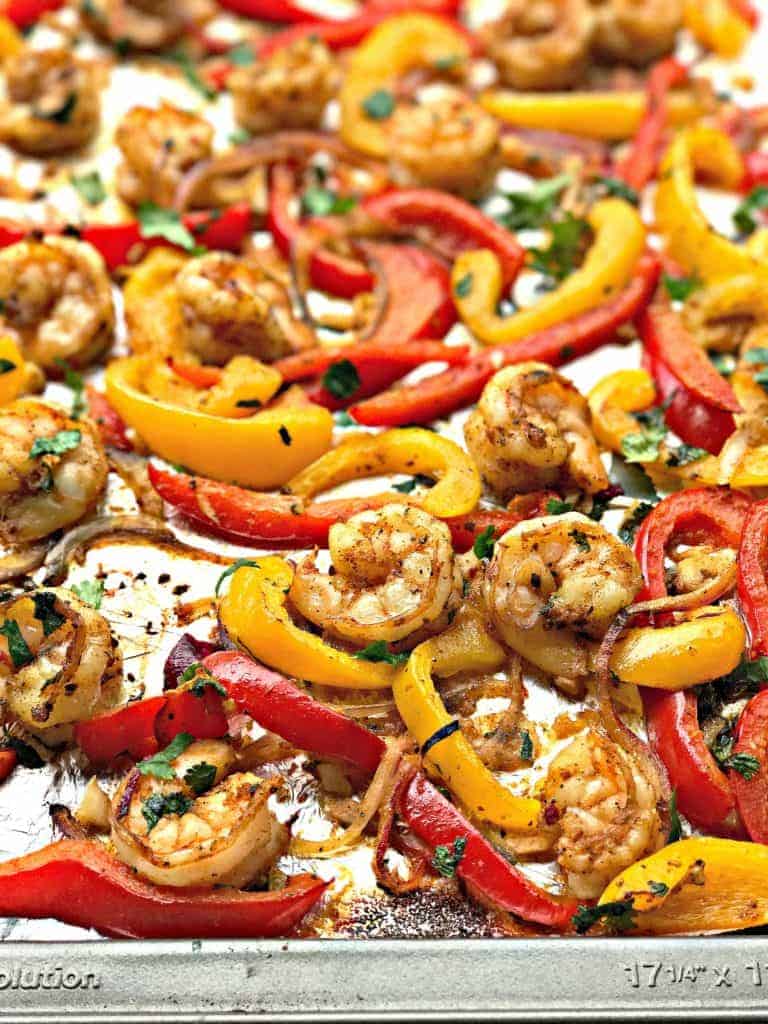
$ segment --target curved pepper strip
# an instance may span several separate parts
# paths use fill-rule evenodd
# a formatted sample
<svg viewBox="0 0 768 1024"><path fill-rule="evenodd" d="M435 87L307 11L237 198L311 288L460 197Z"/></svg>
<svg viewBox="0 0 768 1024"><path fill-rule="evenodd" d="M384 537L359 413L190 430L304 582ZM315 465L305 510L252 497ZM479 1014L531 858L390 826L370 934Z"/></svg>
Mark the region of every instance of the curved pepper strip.
<svg viewBox="0 0 768 1024"><path fill-rule="evenodd" d="M241 16L258 20L274 22L303 22L311 19L321 23L330 20L321 13L313 11L311 7L304 6L294 0L218 0L219 5L225 9Z"/></svg>
<svg viewBox="0 0 768 1024"><path fill-rule="evenodd" d="M592 429L598 442L609 450L620 454L622 450L622 440L628 434L637 430L637 420L629 414L644 410L653 405L656 399L656 389L649 373L642 369L618 370L605 376L592 387L587 396L591 417Z"/></svg>
<svg viewBox="0 0 768 1024"><path fill-rule="evenodd" d="M342 714L318 702L294 683L239 652L228 651L211 654L203 660L204 667L220 682L239 709L265 728L285 739L300 749L348 762L371 774L375 771L386 747L381 738Z"/></svg>
<svg viewBox="0 0 768 1024"><path fill-rule="evenodd" d="M659 627L639 627L627 630L615 645L610 662L610 669L621 681L655 689L674 691L686 689L726 675L737 667L743 656L746 638L743 624L734 610L726 606L704 606L672 625Z"/></svg>
<svg viewBox="0 0 768 1024"><path fill-rule="evenodd" d="M367 115L364 104L367 97L380 90L390 90L396 82L410 71L425 67L439 67L441 61L468 61L473 51L468 36L458 25L428 14L413 12L394 16L384 21L370 33L351 56L339 97L341 110L340 135L349 146L371 156L387 157L390 146L386 126L387 118L376 120Z"/></svg>
<svg viewBox="0 0 768 1024"><path fill-rule="evenodd" d="M156 359L149 355L129 357L111 362L105 377L107 398L119 416L139 433L152 451L174 463L180 463L202 473L263 488L280 486L296 472L316 459L330 447L333 427L332 418L328 410L313 405L267 409L245 419L236 419L211 415L153 399L143 391L142 384Z"/></svg>
<svg viewBox="0 0 768 1024"><path fill-rule="evenodd" d="M675 86L684 84L688 76L688 68L674 58L666 58L653 66L648 75L646 86L646 104L642 120L627 154L616 166L616 176L625 181L631 188L640 191L653 179L658 160L658 153L669 119L669 93Z"/></svg>
<svg viewBox="0 0 768 1024"><path fill-rule="evenodd" d="M85 840L63 840L0 865L0 917L52 918L77 926L96 929L101 935L117 938L171 939L186 938L265 938L285 935L305 916L330 884L309 874L293 876L283 890L272 892L248 892L224 887L184 889L153 885L141 880L135 872L112 856L100 842Z"/></svg>
<svg viewBox="0 0 768 1024"><path fill-rule="evenodd" d="M662 159L655 201L657 226L665 241L668 255L689 273L706 282L741 274L766 274L766 267L746 251L714 230L700 208L695 190L695 171L703 170L721 186L730 191L738 190L744 177L743 161L736 145L722 132L711 128L697 127L682 131L672 142Z"/></svg>
<svg viewBox="0 0 768 1024"><path fill-rule="evenodd" d="M58 10L65 4L65 0L4 0L0 13L19 28L24 29L28 28L40 19L44 14Z"/></svg>
<svg viewBox="0 0 768 1024"><path fill-rule="evenodd" d="M736 728L733 755L748 755L756 759L759 765L756 774L748 779L733 769L729 773L729 780L735 796L740 815L750 837L755 843L768 844L768 690L763 690L748 701L741 714Z"/></svg>
<svg viewBox="0 0 768 1024"><path fill-rule="evenodd" d="M507 317L500 317L496 312L503 288L501 269L496 256L487 250L461 254L454 263L452 278L454 297L460 318L476 338L488 345L508 344L590 310L623 289L631 278L644 251L646 232L636 209L622 199L606 199L595 204L587 218L596 236L581 267L575 271L556 289L531 307Z"/></svg>
<svg viewBox="0 0 768 1024"><path fill-rule="evenodd" d="M256 492L204 478L163 470L150 463L148 467L150 482L162 499L210 532L240 542L248 542L263 547L292 548L327 547L330 527L335 523L348 520L354 514L392 502L420 504L415 497L392 492L364 498L340 499L310 503L300 508L291 496ZM489 509L472 511L466 515L442 519L450 529L454 549L460 552L469 551L478 535L492 527L494 536L499 537L524 518L518 513ZM539 503L532 505L527 517L544 514L546 502L552 495L546 492Z"/></svg>
<svg viewBox="0 0 768 1024"><path fill-rule="evenodd" d="M751 34L751 26L733 6L731 0L685 0L683 11L683 20L686 27L701 46L726 59L733 59L738 57L746 46Z"/></svg>
<svg viewBox="0 0 768 1024"><path fill-rule="evenodd" d="M647 253L640 261L632 281L621 294L611 301L524 339L478 353L463 366L452 368L414 384L393 390L353 406L349 412L358 422L367 426L398 426L415 423L429 423L475 402L490 378L502 367L530 360L544 362L557 366L579 356L587 354L613 339L619 327L635 317L649 300L658 282L660 267L657 258Z"/></svg>
<svg viewBox="0 0 768 1024"><path fill-rule="evenodd" d="M293 567L281 557L268 556L259 559L257 565L239 568L232 576L227 594L221 599L219 612L220 620L232 641L243 647L258 660L281 672L312 682L330 686L369 690L391 687L395 672L392 666L356 658L351 654L330 646L319 637L300 628L293 623L287 605L287 597L294 575Z"/></svg>
<svg viewBox="0 0 768 1024"><path fill-rule="evenodd" d="M186 732L198 739L215 739L226 735L228 727L220 696L211 687L205 687L199 697L189 689L172 690L161 696L135 701L77 724L74 731L75 741L94 765L108 765L123 753L136 761L152 756L171 742L176 734Z"/></svg>
<svg viewBox="0 0 768 1024"><path fill-rule="evenodd" d="M421 773L416 773L401 798L400 813L416 835L433 848L440 846L452 849L456 838L466 839L463 855L456 868L456 873L474 896L491 908L512 913L525 920L561 930L566 929L576 909L575 901L560 899L535 885L487 842L484 838L427 780Z"/></svg>
<svg viewBox="0 0 768 1024"><path fill-rule="evenodd" d="M285 357L272 364L273 368L279 372L285 383L295 383L323 375L331 366L346 359L354 365L360 375L366 374L369 364L388 362L401 376L425 362L442 361L452 365L459 365L465 362L470 348L464 345L447 345L441 342L425 340L418 340L399 346L394 346L377 342L365 342L333 348L319 347Z"/></svg>
<svg viewBox="0 0 768 1024"><path fill-rule="evenodd" d="M420 502L425 511L437 517L466 516L477 506L482 490L479 473L472 459L454 442L433 432L417 428L406 428L375 435L364 433L354 434L286 483L287 492L308 498L350 480L390 473L424 474L436 479L436 483Z"/></svg>
<svg viewBox="0 0 768 1024"><path fill-rule="evenodd" d="M754 928L768 923L768 847L761 844L707 837L685 839L669 845L626 869L612 881L600 897L600 904L634 897L639 913L636 918L639 934L668 935L698 935ZM656 882L668 889L648 901L651 882Z"/></svg>
<svg viewBox="0 0 768 1024"><path fill-rule="evenodd" d="M768 564L768 499L754 503L748 510L745 517L738 558L738 591L741 607L750 631L752 657L768 655L768 582L766 578L766 568Z"/></svg>
<svg viewBox="0 0 768 1024"><path fill-rule="evenodd" d="M533 93L502 90L492 90L480 95L480 105L498 118L519 128L543 129L610 141L618 141L631 138L640 129L647 106L646 95L641 90L600 92ZM668 112L669 121L673 126L695 122L702 109L691 92L676 92L669 95Z"/></svg>
<svg viewBox="0 0 768 1024"><path fill-rule="evenodd" d="M412 651L408 661L397 674L393 682L393 696L398 710L410 733L421 747L455 719L448 713L434 685L432 675L462 671L485 673L496 671L505 660L505 651L485 631L480 623L471 618L459 619L448 634L421 644ZM461 731L457 730L434 744L424 756L425 763L446 785L472 817L492 823L501 828L523 832L536 829L541 819L541 805L538 800L516 796L500 783L484 764Z"/></svg>
<svg viewBox="0 0 768 1024"><path fill-rule="evenodd" d="M768 185L768 152L759 150L744 154L744 176L741 183L741 191L748 192L758 185Z"/></svg>

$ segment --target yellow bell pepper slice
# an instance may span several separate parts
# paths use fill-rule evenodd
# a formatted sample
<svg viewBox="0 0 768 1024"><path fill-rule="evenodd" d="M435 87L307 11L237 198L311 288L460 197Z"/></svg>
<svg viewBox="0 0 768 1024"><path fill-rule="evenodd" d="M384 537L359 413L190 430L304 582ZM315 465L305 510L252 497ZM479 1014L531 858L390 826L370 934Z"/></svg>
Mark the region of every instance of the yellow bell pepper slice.
<svg viewBox="0 0 768 1024"><path fill-rule="evenodd" d="M732 608L724 605L701 607L673 625L659 628L641 627L628 630L615 645L610 662L611 671L622 681L669 691L686 689L725 675L737 667L745 651L746 635L742 621Z"/></svg>
<svg viewBox="0 0 768 1024"><path fill-rule="evenodd" d="M497 669L506 658L503 649L486 634L481 624L470 617L456 622L449 632L453 634L446 660L441 656L441 641L448 641L448 635L424 642L412 651L408 662L397 674L393 683L393 696L399 712L411 734L421 747L440 730L454 721L447 711L433 683L432 673L445 675L447 669L453 671L487 672ZM430 747L424 758L427 767L440 777L472 816L509 830L528 831L538 827L542 805L535 799L516 796L503 786L483 763L467 739L458 729Z"/></svg>
<svg viewBox="0 0 768 1024"><path fill-rule="evenodd" d="M340 132L343 141L354 148L373 157L387 157L390 146L387 130L388 116L371 116L365 109L367 99L378 92L391 93L398 79L415 69L437 67L444 61L467 62L471 54L468 39L445 20L425 13L413 13L396 15L381 22L353 52L349 61L339 97L341 111Z"/></svg>
<svg viewBox="0 0 768 1024"><path fill-rule="evenodd" d="M643 410L653 405L656 399L656 390L652 377L644 370L638 369L616 371L602 378L590 391L587 397L592 419L592 428L597 439L605 448L620 454L622 450L622 440L627 434L638 431L637 421L629 414Z"/></svg>
<svg viewBox="0 0 768 1024"><path fill-rule="evenodd" d="M17 398L26 391L31 377L36 372L34 365L26 362L18 346L11 336L5 335L0 337L0 405L5 405Z"/></svg>
<svg viewBox="0 0 768 1024"><path fill-rule="evenodd" d="M550 130L609 141L617 141L633 137L639 127L646 108L646 94L641 91L542 93L532 93L503 90L491 90L481 95L480 103L486 110L500 119L517 127ZM701 106L690 91L671 92L669 99L669 117L672 124L677 126L695 121L702 114Z"/></svg>
<svg viewBox="0 0 768 1024"><path fill-rule="evenodd" d="M695 190L696 171L706 171L709 178L725 189L735 191L743 178L743 164L741 156L734 144L723 132L711 128L697 127L682 131L669 146L662 160L655 202L657 227L664 238L669 255L688 272L707 282L735 275L757 273L765 277L768 269L743 246L736 245L713 229L699 206Z"/></svg>
<svg viewBox="0 0 768 1024"><path fill-rule="evenodd" d="M219 382L209 387L203 388L196 387L181 377L164 361L154 362L144 383L144 389L149 396L157 400L217 416L236 418L251 417L258 408L265 405L274 397L282 382L282 377L279 371L249 356L234 356L222 370Z"/></svg>
<svg viewBox="0 0 768 1024"><path fill-rule="evenodd" d="M645 247L646 232L637 210L624 200L613 198L597 202L587 218L595 236L582 265L556 289L531 307L507 317L500 317L496 312L502 289L501 270L496 256L487 249L461 253L453 264L452 279L454 298L460 317L475 337L487 344L505 344L522 338L604 303L626 285Z"/></svg>
<svg viewBox="0 0 768 1024"><path fill-rule="evenodd" d="M4 61L19 54L24 48L24 38L10 19L0 15L0 61Z"/></svg>
<svg viewBox="0 0 768 1024"><path fill-rule="evenodd" d="M694 837L673 843L624 870L608 886L600 897L600 904L633 898L638 932L642 934L673 935L717 933L756 927L768 923L768 847L762 844L710 837ZM656 896L650 892L650 882L658 883ZM662 885L667 887L668 892L657 893Z"/></svg>
<svg viewBox="0 0 768 1024"><path fill-rule="evenodd" d="M727 59L732 59L738 57L748 42L751 32L749 24L734 11L728 0L685 0L683 16L684 24L701 46Z"/></svg>
<svg viewBox="0 0 768 1024"><path fill-rule="evenodd" d="M120 416L139 433L151 451L172 462L179 463L195 472L217 479L262 489L281 486L298 471L318 458L331 444L333 421L329 411L318 406L267 409L246 419L233 419L190 410L150 397L142 387L157 359L152 355L130 357L112 362L107 369L105 380L107 397Z"/></svg>
<svg viewBox="0 0 768 1024"><path fill-rule="evenodd" d="M228 591L221 600L219 612L221 622L231 639L260 661L277 670L298 678L327 686L371 690L391 687L396 670L391 665L358 659L351 654L332 647L319 637L300 628L293 622L286 604L287 595L293 580L294 570L288 562L276 555L257 559L257 565L240 568L232 575Z"/></svg>
<svg viewBox="0 0 768 1024"><path fill-rule="evenodd" d="M470 456L454 442L431 431L418 428L390 429L378 435L362 433L352 435L336 448L327 453L288 482L286 489L291 493L309 498L350 480L392 473L423 474L438 481L418 503L425 511L437 517L464 515L476 507L483 489L478 471ZM393 501L403 502L402 495L393 495Z"/></svg>

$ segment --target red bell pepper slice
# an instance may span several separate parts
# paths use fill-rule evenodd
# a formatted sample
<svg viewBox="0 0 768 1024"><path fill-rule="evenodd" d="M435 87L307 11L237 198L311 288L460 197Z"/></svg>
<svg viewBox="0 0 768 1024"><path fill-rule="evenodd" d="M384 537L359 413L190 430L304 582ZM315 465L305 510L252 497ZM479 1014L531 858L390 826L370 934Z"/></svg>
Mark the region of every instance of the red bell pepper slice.
<svg viewBox="0 0 768 1024"><path fill-rule="evenodd" d="M439 845L451 848L458 837L466 840L464 851L455 872L478 899L496 909L512 913L528 921L560 930L566 929L577 908L576 901L559 899L537 886L505 859L421 773L416 773L402 796L400 813L416 835L433 848Z"/></svg>
<svg viewBox="0 0 768 1024"><path fill-rule="evenodd" d="M230 484L163 470L150 463L148 469L151 483L161 497L188 518L218 536L263 547L327 547L329 530L334 523L347 520L350 516L392 501L392 495L380 495L367 498L330 500L311 503L299 510L294 497L252 491ZM500 536L527 516L518 513L492 510L479 510L468 515L446 518L457 551L469 550L476 537L490 526L494 528L494 536Z"/></svg>
<svg viewBox="0 0 768 1024"><path fill-rule="evenodd" d="M746 515L738 558L738 592L742 610L750 632L752 657L768 655L768 583L766 579L766 568L768 564L768 499L753 504Z"/></svg>
<svg viewBox="0 0 768 1024"><path fill-rule="evenodd" d="M667 368L693 396L710 405L727 412L736 413L741 411L738 401L729 383L718 373L702 348L698 344L684 325L681 318L665 300L652 301L639 319L638 326L644 347L654 359L661 361Z"/></svg>
<svg viewBox="0 0 768 1024"><path fill-rule="evenodd" d="M729 0L729 4L735 13L754 29L758 27L760 20L760 15L758 9L748 0Z"/></svg>
<svg viewBox="0 0 768 1024"><path fill-rule="evenodd" d="M383 741L376 735L342 714L318 702L294 683L240 652L216 652L204 659L203 665L224 687L239 709L268 730L277 734L300 749L348 762L371 774L375 772L385 749Z"/></svg>
<svg viewBox="0 0 768 1024"><path fill-rule="evenodd" d="M318 347L283 358L272 364L280 373L285 383L294 383L323 375L333 364L345 359L353 363L359 372L364 372L366 364L389 361L393 367L402 370L401 374L426 362L441 361L456 365L465 363L469 349L466 345L450 346L437 341L417 340L403 345L393 345L376 342L362 342L354 345L331 348Z"/></svg>
<svg viewBox="0 0 768 1024"><path fill-rule="evenodd" d="M133 445L127 433L127 425L109 402L105 394L99 391L91 385L86 385L86 396L89 416L96 423L103 442L107 447L112 447L125 452L133 451Z"/></svg>
<svg viewBox="0 0 768 1024"><path fill-rule="evenodd" d="M748 779L735 770L729 771L729 778L741 818L751 839L756 842L768 845L768 690L764 690L749 700L741 713L736 730L733 754L746 754L756 758L760 765L755 776Z"/></svg>
<svg viewBox="0 0 768 1024"><path fill-rule="evenodd" d="M757 150L748 153L744 156L745 174L741 185L742 191L749 192L756 186L763 185L768 185L768 151Z"/></svg>
<svg viewBox="0 0 768 1024"><path fill-rule="evenodd" d="M4 782L11 775L15 768L17 763L17 756L14 750L10 748L0 749L0 783Z"/></svg>
<svg viewBox="0 0 768 1024"><path fill-rule="evenodd" d="M525 339L483 351L461 366L453 368L409 386L392 390L353 406L349 411L354 419L367 426L401 426L409 424L429 423L477 400L489 379L502 367L531 360L544 362L556 366L593 351L613 339L619 327L636 317L650 299L656 286L660 270L658 259L649 253L640 260L634 280L616 298L595 309L536 333Z"/></svg>
<svg viewBox="0 0 768 1024"><path fill-rule="evenodd" d="M55 11L64 6L66 0L5 0L0 13L11 21L19 28L24 29L29 27L39 20L46 13Z"/></svg>
<svg viewBox="0 0 768 1024"><path fill-rule="evenodd" d="M686 443L703 448L709 453L717 455L736 428L733 414L718 408L698 398L682 384L680 380L671 372L663 361L654 357L646 350L642 357L642 365L653 378L659 398L666 406L665 420L669 427Z"/></svg>
<svg viewBox="0 0 768 1024"><path fill-rule="evenodd" d="M284 890L269 892L248 892L226 887L178 889L144 882L96 841L66 839L0 865L0 917L53 918L116 938L173 939L186 938L257 938L281 936L291 931L321 897L329 883L306 873L292 877Z"/></svg>
<svg viewBox="0 0 768 1024"><path fill-rule="evenodd" d="M707 746L698 723L697 697L692 690L671 692L644 688L642 693L650 744L666 766L671 786L676 791L678 808L695 826L718 835L738 837L743 834L738 815L735 798L728 777L722 772Z"/></svg>
<svg viewBox="0 0 768 1024"><path fill-rule="evenodd" d="M221 382L222 371L217 367L182 362L169 357L168 364L174 373L195 387L201 389L208 389Z"/></svg>
<svg viewBox="0 0 768 1024"><path fill-rule="evenodd" d="M200 697L188 690L172 690L161 696L133 702L77 724L74 731L75 741L93 764L108 765L122 753L137 761L151 756L169 744L176 734L186 732L198 739L219 738L227 734L228 725L220 697L212 687L206 687Z"/></svg>
<svg viewBox="0 0 768 1024"><path fill-rule="evenodd" d="M513 234L463 199L445 192L424 188L391 190L365 199L361 205L363 213L375 220L399 230L427 228L439 248L452 259L467 250L485 248L493 251L500 263L504 285L509 286L516 278L525 260L526 252Z"/></svg>
<svg viewBox="0 0 768 1024"><path fill-rule="evenodd" d="M221 7L238 15L258 20L274 22L304 22L308 20L316 20L321 23L329 20L323 14L292 0L218 0Z"/></svg>
<svg viewBox="0 0 768 1024"><path fill-rule="evenodd" d="M660 150L666 133L667 121L668 94L671 89L684 83L688 76L688 68L672 56L655 64L649 72L646 85L646 106L641 123L626 156L617 165L615 175L639 192L655 175Z"/></svg>

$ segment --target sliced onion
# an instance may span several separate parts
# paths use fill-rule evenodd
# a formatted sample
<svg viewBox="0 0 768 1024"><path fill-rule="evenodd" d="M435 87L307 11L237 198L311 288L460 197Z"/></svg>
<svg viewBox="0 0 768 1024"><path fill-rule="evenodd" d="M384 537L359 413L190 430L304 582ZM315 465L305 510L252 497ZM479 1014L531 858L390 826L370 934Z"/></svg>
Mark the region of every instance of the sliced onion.
<svg viewBox="0 0 768 1024"><path fill-rule="evenodd" d="M0 558L0 583L8 582L30 574L40 567L45 559L48 546L47 542L42 542L11 551Z"/></svg>
<svg viewBox="0 0 768 1024"><path fill-rule="evenodd" d="M216 644L201 640L188 633L183 633L181 637L173 647L165 661L163 670L165 690L176 688L180 676L192 665L202 661L205 657L220 649Z"/></svg>
<svg viewBox="0 0 768 1024"><path fill-rule="evenodd" d="M135 534L148 538L167 541L176 539L171 530L158 518L141 514L128 514L113 516L99 516L80 525L67 533L48 553L44 561L46 572L44 580L46 584L59 583L65 578L70 562L80 558L89 545L95 540L108 535L128 535Z"/></svg>

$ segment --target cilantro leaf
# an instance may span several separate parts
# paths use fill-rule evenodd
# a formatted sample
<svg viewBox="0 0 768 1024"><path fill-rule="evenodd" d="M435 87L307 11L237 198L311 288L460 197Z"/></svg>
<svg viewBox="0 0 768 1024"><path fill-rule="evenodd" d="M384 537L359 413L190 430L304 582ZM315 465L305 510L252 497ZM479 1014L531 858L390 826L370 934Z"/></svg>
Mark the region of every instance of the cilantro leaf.
<svg viewBox="0 0 768 1024"><path fill-rule="evenodd" d="M352 196L345 197L339 196L328 189L316 186L307 189L302 196L301 203L303 212L307 214L317 216L340 215L348 212L355 207L357 200Z"/></svg>
<svg viewBox="0 0 768 1024"><path fill-rule="evenodd" d="M676 790L672 790L668 804L668 812L670 823L670 828L666 843L669 844L679 841L683 835L682 825L677 806L677 795Z"/></svg>
<svg viewBox="0 0 768 1024"><path fill-rule="evenodd" d="M627 496L651 502L656 502L660 499L651 480L641 464L629 463L614 453L609 469L609 477L612 483L620 487L623 493Z"/></svg>
<svg viewBox="0 0 768 1024"><path fill-rule="evenodd" d="M165 794L156 793L142 802L142 812L149 833L158 824L162 817L174 815L180 816L188 812L194 802L182 792L163 793Z"/></svg>
<svg viewBox="0 0 768 1024"><path fill-rule="evenodd" d="M487 560L491 558L493 554L495 543L494 538L496 531L494 525L489 525L479 534L476 537L473 544L473 551L477 558L483 560Z"/></svg>
<svg viewBox="0 0 768 1024"><path fill-rule="evenodd" d="M107 193L98 170L94 170L80 175L72 174L69 181L88 205L98 205L107 197Z"/></svg>
<svg viewBox="0 0 768 1024"><path fill-rule="evenodd" d="M347 410L342 410L334 413L334 422L337 427L345 428L348 427L354 427L358 425L349 413Z"/></svg>
<svg viewBox="0 0 768 1024"><path fill-rule="evenodd" d="M581 551L587 552L591 550L590 542L585 532L579 529L574 529L569 532L569 536L573 539L576 544Z"/></svg>
<svg viewBox="0 0 768 1024"><path fill-rule="evenodd" d="M72 404L70 412L70 416L76 420L86 411L87 405L84 396L85 382L81 374L75 371L69 366L65 360L57 360L58 365L64 370L64 381L66 385L73 393Z"/></svg>
<svg viewBox="0 0 768 1024"><path fill-rule="evenodd" d="M588 228L587 222L566 211L559 219L548 224L550 236L549 245L546 249L534 248L529 250L531 268L542 274L545 280L539 287L546 289L554 287L557 283L567 277L574 269L577 263L584 235Z"/></svg>
<svg viewBox="0 0 768 1024"><path fill-rule="evenodd" d="M557 499L549 499L546 504L546 511L548 515L558 515L570 513L574 508L573 503Z"/></svg>
<svg viewBox="0 0 768 1024"><path fill-rule="evenodd" d="M607 176L598 179L597 183L600 187L604 195L621 198L635 206L639 205L639 195L637 191L622 180L614 177Z"/></svg>
<svg viewBox="0 0 768 1024"><path fill-rule="evenodd" d="M643 430L625 435L621 443L622 453L628 462L649 462L656 461L660 456L660 447L668 432L664 417L665 410L663 406L657 406L634 415Z"/></svg>
<svg viewBox="0 0 768 1024"><path fill-rule="evenodd" d="M532 761L534 751L532 738L527 730L521 730L521 741L520 756L523 761Z"/></svg>
<svg viewBox="0 0 768 1024"><path fill-rule="evenodd" d="M32 598L34 605L34 616L42 624L44 636L49 636L62 626L67 619L55 610L57 598L55 594L49 591L35 592Z"/></svg>
<svg viewBox="0 0 768 1024"><path fill-rule="evenodd" d="M376 663L381 662L396 666L403 664L409 659L409 652L403 652L397 653L390 651L388 644L382 640L378 640L368 645L360 651L354 652L353 657L359 660L365 660Z"/></svg>
<svg viewBox="0 0 768 1024"><path fill-rule="evenodd" d="M190 86L196 90L205 100L213 100L216 96L216 90L207 85L200 76L196 65L189 53L182 49L179 49L163 54L165 58L176 65Z"/></svg>
<svg viewBox="0 0 768 1024"><path fill-rule="evenodd" d="M29 453L31 458L37 458L47 455L61 455L76 448L81 443L81 431L77 429L68 429L59 431L51 437L36 438Z"/></svg>
<svg viewBox="0 0 768 1024"><path fill-rule="evenodd" d="M18 669L32 662L34 657L27 644L16 621L8 618L0 624L0 634L6 638L9 652L14 668Z"/></svg>
<svg viewBox="0 0 768 1024"><path fill-rule="evenodd" d="M565 188L572 183L572 177L566 173L556 177L538 182L530 190L506 193L504 197L508 205L508 210L495 218L511 231L539 228L544 225L550 218L560 195Z"/></svg>
<svg viewBox="0 0 768 1024"><path fill-rule="evenodd" d="M652 895L659 896L665 896L669 891L669 886L665 883L651 880L649 883L649 891Z"/></svg>
<svg viewBox="0 0 768 1024"><path fill-rule="evenodd" d="M344 359L330 365L321 378L322 386L334 397L338 399L345 399L350 397L359 389L361 382L356 366L350 360Z"/></svg>
<svg viewBox="0 0 768 1024"><path fill-rule="evenodd" d="M585 934L598 921L603 920L615 931L625 931L637 927L634 918L634 898L625 900L608 902L594 907L580 905L571 919L577 934Z"/></svg>
<svg viewBox="0 0 768 1024"><path fill-rule="evenodd" d="M467 836L455 837L451 848L441 844L436 846L431 864L439 874L446 878L451 878L455 876L456 870L463 858L467 842Z"/></svg>
<svg viewBox="0 0 768 1024"><path fill-rule="evenodd" d="M145 201L138 206L137 214L141 237L145 239L162 239L189 252L198 252L199 248L195 239L190 231L183 223L178 211L162 207L150 201Z"/></svg>
<svg viewBox="0 0 768 1024"><path fill-rule="evenodd" d="M394 490L404 494L410 494L417 486L430 487L434 486L434 479L423 474L418 474L405 481L392 485Z"/></svg>
<svg viewBox="0 0 768 1024"><path fill-rule="evenodd" d="M647 502L640 502L622 524L618 533L619 539L625 544L630 545L633 541L637 529L647 516L653 511L654 505Z"/></svg>
<svg viewBox="0 0 768 1024"><path fill-rule="evenodd" d="M104 582L101 580L89 580L87 579L72 585L71 590L86 604L97 610L101 607L104 591Z"/></svg>
<svg viewBox="0 0 768 1024"><path fill-rule="evenodd" d="M763 365L768 364L768 348L757 346L745 352L743 357L745 362L749 364L754 364Z"/></svg>
<svg viewBox="0 0 768 1024"><path fill-rule="evenodd" d="M378 89L371 93L363 100L361 105L363 110L368 117L375 120L382 120L390 117L395 108L395 100L392 92L386 89Z"/></svg>
<svg viewBox="0 0 768 1024"><path fill-rule="evenodd" d="M694 277L675 277L665 272L662 276L662 280L669 297L674 301L685 301L690 295L695 290L701 286L701 282Z"/></svg>
<svg viewBox="0 0 768 1024"><path fill-rule="evenodd" d="M768 208L768 186L759 185L750 192L737 207L732 216L734 224L742 236L750 234L757 228L757 222L755 216L757 212Z"/></svg>
<svg viewBox="0 0 768 1024"><path fill-rule="evenodd" d="M716 370L723 376L727 377L731 376L735 369L736 361L732 354L715 352L709 354L710 361Z"/></svg>
<svg viewBox="0 0 768 1024"><path fill-rule="evenodd" d="M761 767L760 762L755 756L745 753L735 753L730 756L725 765L739 774L747 781L751 781L758 773Z"/></svg>
<svg viewBox="0 0 768 1024"><path fill-rule="evenodd" d="M17 364L8 359L4 358L0 358L0 375L4 375L18 368Z"/></svg>
<svg viewBox="0 0 768 1024"><path fill-rule="evenodd" d="M137 764L138 771L143 775L151 775L159 779L168 780L175 778L176 774L171 763L174 759L184 752L193 741L192 734L183 732L176 735L169 745L164 750L159 751L150 758L144 759Z"/></svg>
<svg viewBox="0 0 768 1024"><path fill-rule="evenodd" d="M239 67L250 66L255 62L256 56L253 48L249 42L242 41L231 48L228 52L227 57L230 63Z"/></svg>
<svg viewBox="0 0 768 1024"><path fill-rule="evenodd" d="M700 460L708 456L709 452L702 448L683 443L669 453L666 459L666 465L670 467L677 467L686 465Z"/></svg>
<svg viewBox="0 0 768 1024"><path fill-rule="evenodd" d="M465 298L471 293L473 282L473 274L470 271L457 281L454 288L454 294L459 298Z"/></svg>
<svg viewBox="0 0 768 1024"><path fill-rule="evenodd" d="M225 580L232 575L239 569L243 567L259 567L259 563L251 559L245 558L240 558L235 561L226 569L222 572L217 581L215 587L215 596L219 595L221 587Z"/></svg>
<svg viewBox="0 0 768 1024"><path fill-rule="evenodd" d="M202 760L188 769L184 775L184 781L196 795L200 795L209 789L214 783L216 776L216 767Z"/></svg>

